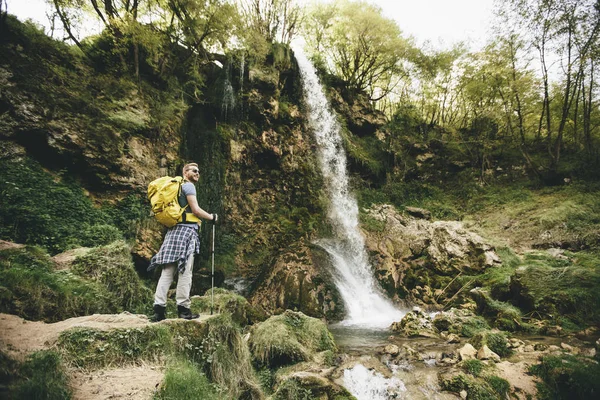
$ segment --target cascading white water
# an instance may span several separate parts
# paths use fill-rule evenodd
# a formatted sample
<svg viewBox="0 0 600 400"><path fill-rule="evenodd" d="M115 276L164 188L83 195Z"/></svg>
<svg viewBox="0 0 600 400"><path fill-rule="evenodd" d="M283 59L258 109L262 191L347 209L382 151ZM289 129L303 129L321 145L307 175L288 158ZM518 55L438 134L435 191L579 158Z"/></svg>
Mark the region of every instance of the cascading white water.
<svg viewBox="0 0 600 400"><path fill-rule="evenodd" d="M393 321L398 321L405 315L403 311L396 309L392 303L383 296L372 274L365 248L364 240L358 228L358 207L356 201L349 191L348 177L346 169L346 157L341 137L339 124L330 108L315 69L299 46L294 46L294 52L300 68L305 98L308 108L309 123L315 135L318 146L318 157L325 185L330 201L328 212L328 217L335 231L334 238L321 240L317 242L331 255L335 269L334 277L336 285L344 302L347 315L342 324L373 328L387 328Z"/></svg>

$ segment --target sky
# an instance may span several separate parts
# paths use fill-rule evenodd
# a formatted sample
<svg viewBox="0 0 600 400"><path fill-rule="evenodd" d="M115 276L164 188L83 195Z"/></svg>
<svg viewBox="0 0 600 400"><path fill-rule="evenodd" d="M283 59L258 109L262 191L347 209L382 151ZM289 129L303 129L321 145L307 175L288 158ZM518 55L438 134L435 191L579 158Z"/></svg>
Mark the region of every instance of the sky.
<svg viewBox="0 0 600 400"><path fill-rule="evenodd" d="M382 8L384 15L394 19L404 34L415 38L417 45L422 45L427 41L436 49L450 48L455 42L466 41L473 50L479 49L485 44L485 40L489 35L488 28L491 24L493 0L369 0ZM49 5L43 0L7 0L9 13L14 14L22 20L29 18L42 25L49 26L46 15Z"/></svg>

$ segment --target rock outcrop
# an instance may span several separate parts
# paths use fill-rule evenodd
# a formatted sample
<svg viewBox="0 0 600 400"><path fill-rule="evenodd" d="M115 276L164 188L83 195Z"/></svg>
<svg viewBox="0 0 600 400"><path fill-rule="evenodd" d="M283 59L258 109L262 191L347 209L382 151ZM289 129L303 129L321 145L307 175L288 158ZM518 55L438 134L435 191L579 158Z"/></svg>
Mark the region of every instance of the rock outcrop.
<svg viewBox="0 0 600 400"><path fill-rule="evenodd" d="M374 232L365 231L367 246L372 255L377 277L389 295L397 300L405 299L414 304L437 306L450 298L456 293L457 288L448 286L457 275L464 273L478 273L500 264L500 260L493 247L485 242L479 235L466 230L460 221L430 221L426 210L411 209L409 215L402 214L391 205L377 205L366 211L367 217L384 224L383 230Z"/></svg>

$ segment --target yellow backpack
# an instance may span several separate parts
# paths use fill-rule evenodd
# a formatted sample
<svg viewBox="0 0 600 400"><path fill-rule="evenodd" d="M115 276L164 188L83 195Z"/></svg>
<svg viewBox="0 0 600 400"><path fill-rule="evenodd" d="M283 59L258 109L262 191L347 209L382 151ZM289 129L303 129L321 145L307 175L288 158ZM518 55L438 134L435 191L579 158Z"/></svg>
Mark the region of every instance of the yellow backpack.
<svg viewBox="0 0 600 400"><path fill-rule="evenodd" d="M164 176L151 182L148 187L147 196L151 204L153 214L157 221L169 228L180 222L184 222L191 223L195 222L199 223L201 220L192 213L184 213L186 209L189 205L185 207L181 207L178 200L181 193L181 188L183 181L182 176L174 177Z"/></svg>

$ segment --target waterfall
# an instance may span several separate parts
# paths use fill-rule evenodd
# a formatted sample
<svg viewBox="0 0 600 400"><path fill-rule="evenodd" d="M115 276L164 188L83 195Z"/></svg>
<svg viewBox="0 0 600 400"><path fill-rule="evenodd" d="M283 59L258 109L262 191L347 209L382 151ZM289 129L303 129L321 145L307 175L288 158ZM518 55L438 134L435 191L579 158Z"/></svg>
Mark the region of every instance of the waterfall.
<svg viewBox="0 0 600 400"><path fill-rule="evenodd" d="M405 313L397 309L382 293L372 273L365 247L364 239L358 229L358 205L350 192L346 164L346 157L340 133L340 127L333 112L331 111L322 86L316 74L315 68L298 46L294 46L294 52L299 65L310 126L314 133L317 142L319 163L330 202L328 209L328 218L334 230L334 238L322 239L316 242L330 254L335 269L334 276L335 283L344 302L347 314L343 324L374 328L387 328L392 322L401 320Z"/></svg>
<svg viewBox="0 0 600 400"><path fill-rule="evenodd" d="M235 105L235 95L234 90L232 84L230 80L232 65L231 59L227 61L226 67L224 83L223 90L223 97L221 107L221 116L223 120L227 120L230 115L230 113L234 111Z"/></svg>

